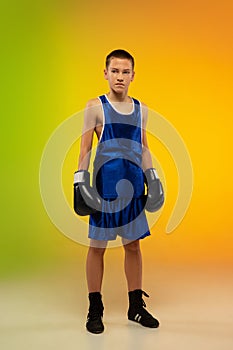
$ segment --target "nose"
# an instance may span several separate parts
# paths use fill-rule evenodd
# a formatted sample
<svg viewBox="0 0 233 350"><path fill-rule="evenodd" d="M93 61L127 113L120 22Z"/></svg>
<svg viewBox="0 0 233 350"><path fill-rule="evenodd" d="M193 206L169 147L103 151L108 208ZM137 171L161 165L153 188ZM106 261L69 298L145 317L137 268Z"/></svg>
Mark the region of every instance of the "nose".
<svg viewBox="0 0 233 350"><path fill-rule="evenodd" d="M123 81L123 77L122 73L119 73L117 77L117 81L122 82Z"/></svg>
<svg viewBox="0 0 233 350"><path fill-rule="evenodd" d="M123 79L121 78L117 78L117 81L120 83L124 82L123 81Z"/></svg>

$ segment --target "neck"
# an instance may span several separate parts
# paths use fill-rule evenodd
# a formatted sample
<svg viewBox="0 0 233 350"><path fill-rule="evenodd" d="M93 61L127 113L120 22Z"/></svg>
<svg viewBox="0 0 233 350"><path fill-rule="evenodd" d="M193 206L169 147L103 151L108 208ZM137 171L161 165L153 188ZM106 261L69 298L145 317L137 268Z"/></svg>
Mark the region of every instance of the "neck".
<svg viewBox="0 0 233 350"><path fill-rule="evenodd" d="M120 94L115 92L111 90L107 95L110 101L115 102L129 102L129 95L128 97L127 92L121 93Z"/></svg>

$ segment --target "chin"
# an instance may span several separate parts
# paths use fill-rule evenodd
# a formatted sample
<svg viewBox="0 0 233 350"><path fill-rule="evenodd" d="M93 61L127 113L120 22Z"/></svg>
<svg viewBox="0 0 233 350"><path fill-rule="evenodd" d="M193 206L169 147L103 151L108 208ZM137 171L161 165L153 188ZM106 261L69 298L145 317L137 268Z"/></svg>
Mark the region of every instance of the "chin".
<svg viewBox="0 0 233 350"><path fill-rule="evenodd" d="M126 87L122 88L124 87L117 87L119 88L114 88L113 91L117 93L124 93L128 91L124 88Z"/></svg>

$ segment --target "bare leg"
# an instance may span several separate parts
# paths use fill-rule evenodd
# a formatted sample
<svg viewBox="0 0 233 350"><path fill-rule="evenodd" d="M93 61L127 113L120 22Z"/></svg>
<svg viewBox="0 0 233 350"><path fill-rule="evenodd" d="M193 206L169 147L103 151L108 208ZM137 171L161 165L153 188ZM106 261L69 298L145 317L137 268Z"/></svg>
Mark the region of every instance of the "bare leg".
<svg viewBox="0 0 233 350"><path fill-rule="evenodd" d="M86 273L88 289L89 293L96 292L100 292L102 284L104 268L104 255L107 244L107 242L91 240L90 246L88 251L86 263Z"/></svg>
<svg viewBox="0 0 233 350"><path fill-rule="evenodd" d="M131 291L142 288L142 259L139 240L136 240L124 245L125 255L125 271L128 287L128 291Z"/></svg>

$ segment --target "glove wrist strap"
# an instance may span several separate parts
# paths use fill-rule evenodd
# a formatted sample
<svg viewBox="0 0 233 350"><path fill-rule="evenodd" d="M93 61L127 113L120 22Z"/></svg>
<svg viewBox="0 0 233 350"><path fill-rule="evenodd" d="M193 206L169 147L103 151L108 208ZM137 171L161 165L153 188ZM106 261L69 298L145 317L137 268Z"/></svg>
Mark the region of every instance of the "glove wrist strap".
<svg viewBox="0 0 233 350"><path fill-rule="evenodd" d="M159 177L155 168L150 168L146 170L145 173L146 176L150 176L148 177L152 180L159 179Z"/></svg>
<svg viewBox="0 0 233 350"><path fill-rule="evenodd" d="M88 171L84 170L79 170L74 173L74 183L83 183L90 182L90 173L89 175Z"/></svg>

